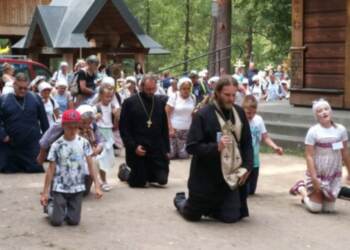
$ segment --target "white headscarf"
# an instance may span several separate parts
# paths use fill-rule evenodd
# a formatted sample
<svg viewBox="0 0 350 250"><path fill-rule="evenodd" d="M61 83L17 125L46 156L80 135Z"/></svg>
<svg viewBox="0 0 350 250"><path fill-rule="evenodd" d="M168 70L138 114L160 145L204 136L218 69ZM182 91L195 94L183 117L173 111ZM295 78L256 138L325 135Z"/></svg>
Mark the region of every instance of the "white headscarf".
<svg viewBox="0 0 350 250"><path fill-rule="evenodd" d="M332 114L332 110L330 105L329 102L324 99L320 98L322 99L316 100L314 101L313 104L312 108L315 119L318 120L317 117L317 110L322 107L325 106L329 108L331 116Z"/></svg>
<svg viewBox="0 0 350 250"><path fill-rule="evenodd" d="M180 90L183 84L188 83L192 84L192 80L190 78L186 77L182 77L178 82L177 86L178 90Z"/></svg>

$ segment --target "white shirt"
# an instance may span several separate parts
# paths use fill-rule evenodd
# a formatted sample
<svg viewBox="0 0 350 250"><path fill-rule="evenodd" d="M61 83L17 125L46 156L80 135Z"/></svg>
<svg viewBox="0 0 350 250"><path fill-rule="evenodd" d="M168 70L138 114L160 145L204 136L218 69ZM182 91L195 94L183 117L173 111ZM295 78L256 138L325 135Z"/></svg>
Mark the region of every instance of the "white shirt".
<svg viewBox="0 0 350 250"><path fill-rule="evenodd" d="M251 89L252 95L257 99L255 100L260 101L263 95L262 88L263 87L259 84L260 85L255 85L255 83L252 87L252 91Z"/></svg>
<svg viewBox="0 0 350 250"><path fill-rule="evenodd" d="M43 100L46 113L50 128L55 122L54 111L58 109L59 109L59 105L56 100L51 97L50 97L46 103L44 100Z"/></svg>
<svg viewBox="0 0 350 250"><path fill-rule="evenodd" d="M182 98L179 92L177 92L177 93L169 97L168 103L166 104L173 108L174 108L174 110L171 116L171 123L173 128L177 130L188 130L191 124L192 120L192 113L195 107L196 101L194 97L192 95L185 99Z"/></svg>
<svg viewBox="0 0 350 250"><path fill-rule="evenodd" d="M175 94L176 94L177 91L174 91L172 87L173 86L170 86L167 91L167 94L169 97Z"/></svg>
<svg viewBox="0 0 350 250"><path fill-rule="evenodd" d="M102 115L101 119L97 120L96 124L97 124L98 127L103 128L113 128L112 113L112 103L106 106L101 103L98 103L94 108L97 114L100 111L102 111ZM101 110L98 109L100 108Z"/></svg>
<svg viewBox="0 0 350 250"><path fill-rule="evenodd" d="M68 73L65 75L63 74L61 70L59 70L55 72L52 78L53 81L55 82L59 82L66 83L68 87L68 78L69 74Z"/></svg>
<svg viewBox="0 0 350 250"><path fill-rule="evenodd" d="M305 139L305 144L308 145L314 145L317 143L330 143L343 142L348 140L348 136L347 131L343 125L337 124L336 123L336 127L333 126L329 128L322 127L320 124L315 125L309 129Z"/></svg>

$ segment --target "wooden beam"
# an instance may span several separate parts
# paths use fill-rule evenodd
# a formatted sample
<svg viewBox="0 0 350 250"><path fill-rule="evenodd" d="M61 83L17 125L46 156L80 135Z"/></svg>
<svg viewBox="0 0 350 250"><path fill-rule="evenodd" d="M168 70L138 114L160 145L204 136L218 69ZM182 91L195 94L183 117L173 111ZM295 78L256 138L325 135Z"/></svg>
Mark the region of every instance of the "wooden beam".
<svg viewBox="0 0 350 250"><path fill-rule="evenodd" d="M344 69L345 73L344 98L344 107L348 109L350 108L350 62L350 0L347 0L347 19L346 38L346 58L345 67Z"/></svg>
<svg viewBox="0 0 350 250"><path fill-rule="evenodd" d="M292 87L300 89L304 87L304 59L305 51L303 35L304 25L304 0L292 0L292 37L291 60L291 68L292 70L291 75Z"/></svg>
<svg viewBox="0 0 350 250"><path fill-rule="evenodd" d="M14 36L14 35L18 36L22 36L26 35L26 34L28 30L28 26L15 26L7 25L4 25L0 26L0 33L3 37L3 35L10 36Z"/></svg>

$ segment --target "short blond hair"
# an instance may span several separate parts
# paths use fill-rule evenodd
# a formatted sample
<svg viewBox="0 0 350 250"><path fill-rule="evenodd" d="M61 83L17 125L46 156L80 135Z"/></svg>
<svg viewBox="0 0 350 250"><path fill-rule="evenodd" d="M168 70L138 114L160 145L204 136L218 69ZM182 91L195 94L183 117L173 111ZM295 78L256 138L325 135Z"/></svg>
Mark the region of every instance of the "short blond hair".
<svg viewBox="0 0 350 250"><path fill-rule="evenodd" d="M256 99L253 95L248 95L244 97L243 104L242 103L243 108L250 108L257 109L258 107L258 103Z"/></svg>

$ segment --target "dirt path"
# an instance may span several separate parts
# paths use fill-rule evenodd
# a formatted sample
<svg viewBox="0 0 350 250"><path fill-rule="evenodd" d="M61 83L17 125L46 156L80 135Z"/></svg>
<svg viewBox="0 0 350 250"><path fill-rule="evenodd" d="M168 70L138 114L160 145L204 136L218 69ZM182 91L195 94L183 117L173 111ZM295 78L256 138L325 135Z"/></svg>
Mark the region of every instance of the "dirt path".
<svg viewBox="0 0 350 250"><path fill-rule="evenodd" d="M185 190L189 166L189 161L176 161L171 164L171 174L168 187L163 189L150 188L134 190L119 182L114 178L111 182L114 186L113 190L105 195L102 201L97 201L90 197L83 204L82 222L80 226L55 228L49 226L38 203L44 175L0 175L0 249L141 249L253 249L269 250L302 249L349 249L350 241L350 202L340 200L337 204L338 213L331 215L313 215L308 213L302 208L297 199L288 195L289 188L293 182L303 176L304 160L300 158L289 156L281 157L266 154L262 156L263 167L258 188L258 194L249 201L251 217L237 224L227 225L208 220L197 223L190 223L183 220L176 212L172 204L173 195L178 191ZM119 164L123 159L118 159Z"/></svg>

